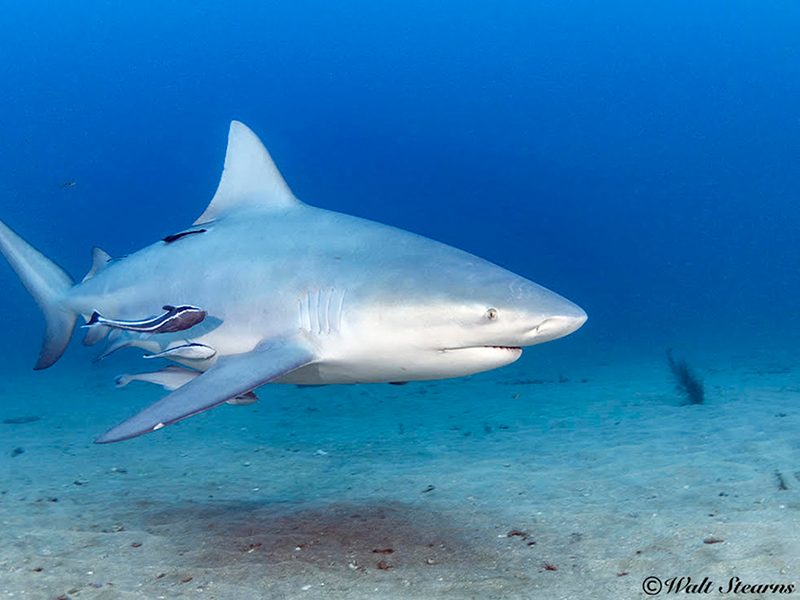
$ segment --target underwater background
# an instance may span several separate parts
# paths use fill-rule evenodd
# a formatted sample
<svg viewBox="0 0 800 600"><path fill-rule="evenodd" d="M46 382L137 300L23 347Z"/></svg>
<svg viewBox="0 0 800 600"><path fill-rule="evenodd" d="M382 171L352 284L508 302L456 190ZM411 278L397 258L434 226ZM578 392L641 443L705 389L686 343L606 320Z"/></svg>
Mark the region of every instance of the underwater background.
<svg viewBox="0 0 800 600"><path fill-rule="evenodd" d="M763 384L771 390L766 412L790 416L773 429L790 434L788 418L796 421L800 275L800 3L791 1L683 0L661 3L615 0L459 2L373 1L225 2L47 2L5 2L0 13L0 218L78 280L89 270L93 245L122 257L186 227L204 211L220 179L229 122L240 119L261 138L297 197L312 205L388 223L477 254L563 295L585 309L590 318L581 330L562 340L528 349L517 365L444 388L442 399L416 404L400 389L366 392L332 390L276 391L276 405L326 406L336 394L380 394L387 435L399 433L392 405L434 424L449 401L482 404L481 384L584 378L598 387L546 399L507 397L509 414L545 410L544 425L516 432L534 457L551 422L599 400L613 420L624 414L625 398L656 402L651 417L667 409L677 431L652 448L672 449L688 430L711 431L681 411L667 363L667 348L689 361L708 382L712 402L723 405L735 396L758 416L760 399L745 393ZM90 365L93 353L74 340L61 361L46 373L31 374L44 332L44 318L4 261L0 266L0 380L4 415L74 413L87 465L106 455L89 444L92 437L160 394L148 388L146 402L133 389L115 406L112 374L142 368L134 354L110 358L110 366ZM60 459L44 451L34 460L23 425L2 430L8 489L38 470L56 470ZM111 451L132 457L143 448L191 452L194 419L178 433ZM603 433L604 418L590 419L570 433L601 436L621 470L639 455ZM765 459L758 475L772 488L774 471L799 473L796 442L785 439L780 467ZM196 423L217 423L235 442L251 408L234 416L204 414ZM342 437L380 426L356 401ZM566 583L542 596L513 587L507 597L580 597L584 590ZM448 448L448 468L484 455L457 445ZM703 441L706 452L738 444L735 433ZM796 497L792 519L766 517L777 530L798 531ZM192 484L183 482L186 497L165 495L164 503L194 498ZM592 515L616 511L612 492ZM676 475L669 465L652 476L661 483ZM482 424L479 417L472 430L496 433L498 424ZM788 493L796 494L800 478L787 475ZM363 597L342 582L341 597ZM303 494L286 491L281 502L299 501ZM217 598L259 597L230 590ZM387 482L379 493L394 499L395 489ZM383 597L413 597L392 587ZM562 467L584 469L574 455ZM742 376L777 376L765 384ZM410 456L401 444L392 460ZM230 486L231 499L250 494ZM105 501L119 491L109 482ZM29 490L20 510L36 499ZM418 597L447 592L433 587ZM22 443L27 453L8 457ZM770 556L790 556L784 546ZM275 589L262 597L287 597ZM310 432L309 455L318 447Z"/></svg>
<svg viewBox="0 0 800 600"><path fill-rule="evenodd" d="M136 250L196 219L212 195L220 175L229 120L243 120L263 139L296 195L310 204L386 222L478 254L565 295L586 309L591 319L571 345L626 351L641 347L721 348L797 342L800 256L794 243L800 222L800 116L800 60L798 3L733 1L646 3L612 0L600 2L298 2L294 3L10 2L0 14L0 111L3 219L77 277L88 269L90 248L96 244L115 256ZM31 356L43 323L21 286L9 285L4 324Z"/></svg>

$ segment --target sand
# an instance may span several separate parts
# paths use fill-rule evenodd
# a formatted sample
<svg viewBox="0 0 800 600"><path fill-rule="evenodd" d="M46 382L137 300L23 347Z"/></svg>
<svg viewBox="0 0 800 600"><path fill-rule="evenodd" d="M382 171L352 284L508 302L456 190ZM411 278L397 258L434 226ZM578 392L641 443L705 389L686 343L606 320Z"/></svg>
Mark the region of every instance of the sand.
<svg viewBox="0 0 800 600"><path fill-rule="evenodd" d="M571 345L531 348L517 364L489 373L451 381L303 389L273 385L260 389L261 402L249 407L224 406L153 434L118 444L100 446L90 443L101 432L163 394L157 387L137 382L117 391L112 376L152 366L140 364L135 351L92 366L81 355L41 374L16 368L0 380L0 420L39 417L27 423L0 423L0 597L42 599L203 598L207 599L512 598L539 599L640 598L646 577L711 579L713 596L734 576L749 584L797 584L800 572L800 419L797 356L790 353L711 354L694 359L708 391L705 405L682 406L661 352L616 360L601 352L570 357ZM743 594L764 599L782 594Z"/></svg>

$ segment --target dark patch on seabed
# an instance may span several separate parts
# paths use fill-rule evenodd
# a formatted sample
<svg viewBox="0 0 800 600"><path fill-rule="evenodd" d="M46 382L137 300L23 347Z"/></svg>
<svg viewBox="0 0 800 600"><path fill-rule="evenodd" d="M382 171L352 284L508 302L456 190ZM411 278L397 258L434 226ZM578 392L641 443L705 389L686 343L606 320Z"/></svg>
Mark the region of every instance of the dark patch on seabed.
<svg viewBox="0 0 800 600"><path fill-rule="evenodd" d="M226 503L215 505L186 505L179 507L139 502L137 509L125 517L135 529L141 528L151 545L156 538L164 538L165 546L173 548L174 558L146 582L152 593L183 580L187 572L214 574L228 582L253 580L256 573L260 592L266 597L284 597L278 593L301 590L303 582L317 591L354 593L361 588L375 590L377 585L389 584L396 593L399 585L413 586L410 598L426 591L436 597L452 592L461 597L468 590L484 598L499 586L506 593L524 592L532 584L524 568L512 568L508 557L493 542L499 536L467 526L449 515L401 503L367 504L334 503L311 509L294 510L292 504ZM145 550L148 543L132 542Z"/></svg>

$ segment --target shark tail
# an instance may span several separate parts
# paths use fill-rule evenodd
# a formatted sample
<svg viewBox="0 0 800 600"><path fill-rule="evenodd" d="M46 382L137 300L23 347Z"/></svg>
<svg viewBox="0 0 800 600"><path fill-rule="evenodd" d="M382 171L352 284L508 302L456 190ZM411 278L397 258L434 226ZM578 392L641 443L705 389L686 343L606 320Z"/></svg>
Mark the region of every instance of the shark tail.
<svg viewBox="0 0 800 600"><path fill-rule="evenodd" d="M60 358L70 341L77 318L77 314L64 306L64 295L75 283L68 273L33 247L0 221L0 250L44 313L47 321L46 331L40 356L34 368L38 370L49 367Z"/></svg>

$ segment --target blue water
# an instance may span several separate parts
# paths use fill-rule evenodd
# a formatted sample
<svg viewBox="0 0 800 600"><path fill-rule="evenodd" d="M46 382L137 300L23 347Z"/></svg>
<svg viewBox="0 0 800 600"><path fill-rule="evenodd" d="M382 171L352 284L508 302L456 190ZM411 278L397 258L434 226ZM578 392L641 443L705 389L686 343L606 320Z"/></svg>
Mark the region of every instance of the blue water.
<svg viewBox="0 0 800 600"><path fill-rule="evenodd" d="M473 252L562 294L587 310L588 324L568 338L526 350L522 360L501 370L455 381L296 390L292 385L260 390L261 403L246 407L223 406L135 440L96 447L90 440L165 394L141 383L114 390L114 375L146 370L139 352L122 350L97 366L76 338L54 368L32 374L45 324L38 308L0 257L0 422L0 594L31 598L199 597L242 598L634 598L647 576L741 577L749 583L797 581L800 531L797 464L800 261L800 3L796 0L546 0L209 2L7 0L0 7L0 218L79 280L89 270L92 246L123 256L187 227L204 211L220 179L229 122L241 119L261 137L298 198L310 204L388 223ZM692 363L707 385L703 406L681 406L666 364L666 348Z"/></svg>
<svg viewBox="0 0 800 600"><path fill-rule="evenodd" d="M267 3L51 2L9 2L0 15L0 217L78 278L88 269L90 248L97 244L115 255L127 254L187 225L201 213L219 181L229 120L241 119L261 136L296 194L308 203L393 224L474 252L564 294L588 310L589 323L565 345L596 351L673 347L691 350L797 343L800 258L795 239L800 221L800 48L798 3L734 1L640 3L620 1L460 2L368 1ZM1 267L5 331L20 341L0 352L34 359L44 321L9 269Z"/></svg>

